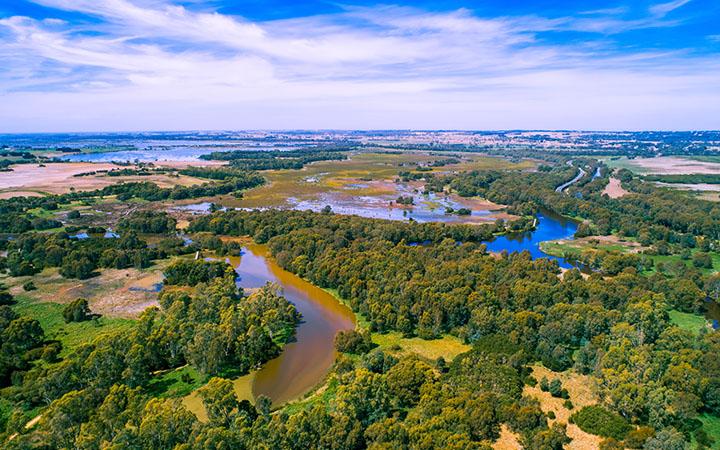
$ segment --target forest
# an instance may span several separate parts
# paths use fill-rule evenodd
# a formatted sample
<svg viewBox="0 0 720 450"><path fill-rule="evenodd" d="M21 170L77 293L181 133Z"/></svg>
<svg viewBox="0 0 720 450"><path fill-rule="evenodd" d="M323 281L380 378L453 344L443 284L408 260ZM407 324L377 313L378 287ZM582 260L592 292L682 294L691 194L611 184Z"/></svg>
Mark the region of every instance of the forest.
<svg viewBox="0 0 720 450"><path fill-rule="evenodd" d="M154 202L241 191L265 182L259 174L246 171L257 161L284 161L273 156L231 157L232 165L221 168L187 168L185 174L214 181L199 186L161 189L152 183L124 183L94 191L0 202L1 223L13 237L0 239L0 269L12 277L32 277L55 269L60 279L92 280L108 269L161 267L163 277L156 306L148 308L129 326L69 349L45 330L39 319L16 307L25 294L0 288L0 436L5 448L150 449L308 449L489 449L510 432L524 449L556 450L569 446L577 437L571 426L597 437L600 449L661 449L716 448L718 444L705 423L720 416L720 337L706 322L692 330L676 318L700 318L720 296L720 276L711 269L720 236L720 206L654 184L625 170L614 173L629 194L613 200L603 193L610 173L604 164L591 158L545 162L535 171L476 170L444 173L400 167L399 178L424 183L421 190L482 198L506 206L508 217L476 225L374 219L323 212L287 210L218 210L194 217L178 236L179 220ZM223 257L242 258L242 248L249 242L266 246L278 266L326 291L351 308L359 321L355 329L341 331L333 338L337 356L321 387L295 402L280 406L261 394L251 402L238 398L236 381L277 357L293 339L304 318L276 284L246 291L238 287L237 271ZM575 238L608 236L628 238L644 249L636 254L604 249L581 255L589 270L562 269L554 259L534 258L528 253L488 252L486 242L499 235L533 231L537 211L548 211L579 220ZM116 223L117 237L71 235L40 213L99 196L146 200L148 205L119 216ZM377 337L416 343L457 342L464 350L449 359L398 351ZM206 416L199 416L187 409L186 397L172 395L163 387L172 373L192 386ZM97 322L86 298L78 298L61 308L65 324ZM569 373L596 387L597 402L577 404ZM681 256L691 263L675 270L658 270L654 256ZM533 389L557 401L569 412L567 421L559 421ZM577 176L579 166L588 173L562 193L555 189ZM306 165L306 152L297 149L291 164ZM33 429L24 428L32 417L40 417Z"/></svg>

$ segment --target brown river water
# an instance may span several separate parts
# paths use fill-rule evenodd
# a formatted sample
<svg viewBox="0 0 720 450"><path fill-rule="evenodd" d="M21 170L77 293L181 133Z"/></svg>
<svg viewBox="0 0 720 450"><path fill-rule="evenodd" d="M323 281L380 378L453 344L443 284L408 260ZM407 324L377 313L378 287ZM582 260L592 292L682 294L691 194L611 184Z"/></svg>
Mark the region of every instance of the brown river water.
<svg viewBox="0 0 720 450"><path fill-rule="evenodd" d="M272 399L274 405L279 405L298 398L309 392L324 379L335 360L334 338L338 331L355 328L355 316L349 308L339 302L334 296L291 273L282 269L274 262L266 246L250 244L243 248L243 255L225 259L234 266L239 276L238 285L246 289L259 288L270 282L278 284L282 289L282 295L294 304L303 317L302 321L296 330L295 340L285 346L280 356L268 362L253 375L252 392L254 398L262 394Z"/></svg>

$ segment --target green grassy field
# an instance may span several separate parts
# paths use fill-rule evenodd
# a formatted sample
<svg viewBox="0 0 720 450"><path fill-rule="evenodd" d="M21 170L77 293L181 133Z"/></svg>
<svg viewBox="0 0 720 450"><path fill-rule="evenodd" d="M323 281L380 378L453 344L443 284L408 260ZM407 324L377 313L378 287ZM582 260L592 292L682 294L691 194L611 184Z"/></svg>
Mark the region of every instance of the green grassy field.
<svg viewBox="0 0 720 450"><path fill-rule="evenodd" d="M163 397L180 397L185 396L202 386L207 382L206 378L197 372L198 371L192 367L188 365L157 375L150 383L147 390L154 396ZM183 380L184 377L188 381Z"/></svg>
<svg viewBox="0 0 720 450"><path fill-rule="evenodd" d="M540 249L544 252L554 256L563 257L579 254L589 250L602 250L614 252L627 253L633 250L632 242L628 241L627 245L622 243L602 242L595 244L591 244L587 241L581 241L577 240L560 242L554 241L548 241L540 243ZM685 260L679 255L644 255L653 260L653 267L643 273L651 274L656 272L658 263L662 263L667 266L681 261L687 267L693 267L692 259ZM713 264L713 268L699 268L698 270L705 275L720 271L720 253L712 252L710 254ZM691 251L691 256L699 250L695 249Z"/></svg>
<svg viewBox="0 0 720 450"><path fill-rule="evenodd" d="M83 344L87 343L100 336L123 331L130 330L135 324L135 320L101 317L95 320L76 323L65 323L62 314L64 306L56 303L36 301L24 295L15 296L17 303L12 307L16 312L38 320L45 332L47 338L61 341L63 348L61 356L67 355Z"/></svg>
<svg viewBox="0 0 720 450"><path fill-rule="evenodd" d="M708 414L703 414L698 417L703 424L703 428L708 435L715 441L713 448L720 448L720 417Z"/></svg>
<svg viewBox="0 0 720 450"><path fill-rule="evenodd" d="M686 267L692 267L692 260L683 260L680 255L649 255L649 257L653 259L654 265L653 269L647 272L650 274L655 273L658 263L662 263L666 265L678 262L684 263ZM720 254L713 252L710 254L713 264L713 268L700 268L697 270L706 275L711 274L720 270ZM697 252L697 250L693 250L690 254Z"/></svg>
<svg viewBox="0 0 720 450"><path fill-rule="evenodd" d="M441 338L430 340L426 340L418 337L406 338L399 332L390 332L385 334L373 333L372 338L373 342L382 350L392 354L399 355L413 353L429 361L433 361L442 356L447 362L451 361L459 354L469 351L471 347L463 342L457 337L446 335Z"/></svg>
<svg viewBox="0 0 720 450"><path fill-rule="evenodd" d="M681 312L676 310L671 310L669 313L671 323L686 331L692 332L693 334L697 334L708 325L708 321L703 316L695 314Z"/></svg>

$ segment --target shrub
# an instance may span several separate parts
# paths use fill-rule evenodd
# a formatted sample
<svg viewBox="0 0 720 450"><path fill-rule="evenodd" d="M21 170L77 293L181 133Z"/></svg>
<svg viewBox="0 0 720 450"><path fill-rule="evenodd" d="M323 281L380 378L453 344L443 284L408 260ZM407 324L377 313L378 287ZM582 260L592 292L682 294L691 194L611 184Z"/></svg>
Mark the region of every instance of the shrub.
<svg viewBox="0 0 720 450"><path fill-rule="evenodd" d="M553 379L548 385L548 392L554 397L561 397L562 391L562 385L560 380L558 379Z"/></svg>
<svg viewBox="0 0 720 450"><path fill-rule="evenodd" d="M77 210L73 210L68 213L67 216L68 219L79 219L81 216L80 212Z"/></svg>
<svg viewBox="0 0 720 450"><path fill-rule="evenodd" d="M29 281L23 284L23 289L26 291L30 291L37 290L37 288L32 281Z"/></svg>
<svg viewBox="0 0 720 450"><path fill-rule="evenodd" d="M88 300L80 298L75 300L66 306L63 311L63 317L66 323L75 322L80 322L92 319L92 314L89 309Z"/></svg>
<svg viewBox="0 0 720 450"><path fill-rule="evenodd" d="M540 381L540 387L541 391L546 392L548 392L549 388L548 380L544 375Z"/></svg>
<svg viewBox="0 0 720 450"><path fill-rule="evenodd" d="M5 291L0 291L0 305L10 305L14 304L14 300L13 296L9 293Z"/></svg>
<svg viewBox="0 0 720 450"><path fill-rule="evenodd" d="M624 450L624 447L625 448L623 444L617 440L613 438L607 438L600 443L599 448L601 450Z"/></svg>
<svg viewBox="0 0 720 450"><path fill-rule="evenodd" d="M599 405L593 405L585 407L574 413L571 417L574 423L578 425L583 431L605 437L609 437L619 440L623 440L632 429L631 425L620 415L605 408Z"/></svg>
<svg viewBox="0 0 720 450"><path fill-rule="evenodd" d="M634 430L631 430L626 436L624 442L625 447L633 449L641 449L644 445L647 440L655 435L655 431L653 428L645 426L646 427L640 427Z"/></svg>
<svg viewBox="0 0 720 450"><path fill-rule="evenodd" d="M574 406L571 400L569 400L569 399L565 401L563 405L566 409L571 410L575 407Z"/></svg>
<svg viewBox="0 0 720 450"><path fill-rule="evenodd" d="M208 282L215 278L227 276L236 276L232 266L223 261L185 260L177 260L168 266L164 273L165 277L164 283L168 285L181 285L194 286L200 283Z"/></svg>
<svg viewBox="0 0 720 450"><path fill-rule="evenodd" d="M369 352L372 349L373 345L370 334L366 332L359 332L355 330L349 330L347 331L342 331L338 332L335 338L335 347L339 352L357 354L361 354Z"/></svg>

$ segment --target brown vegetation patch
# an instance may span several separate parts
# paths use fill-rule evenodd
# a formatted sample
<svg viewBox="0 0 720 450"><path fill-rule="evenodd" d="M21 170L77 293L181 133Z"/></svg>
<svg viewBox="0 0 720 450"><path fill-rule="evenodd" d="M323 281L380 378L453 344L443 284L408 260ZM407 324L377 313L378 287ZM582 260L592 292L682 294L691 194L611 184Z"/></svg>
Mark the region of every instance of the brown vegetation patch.
<svg viewBox="0 0 720 450"><path fill-rule="evenodd" d="M523 448L519 441L519 436L515 433L510 430L507 425L503 424L502 423L501 428L500 437L493 443L492 448L495 450L518 450Z"/></svg>
<svg viewBox="0 0 720 450"><path fill-rule="evenodd" d="M91 309L94 313L114 317L135 318L147 308L157 305L157 295L156 284L162 282L162 273L159 265L144 271L134 269L104 269L99 276L84 280L71 280L63 278L56 269L47 269L33 277L9 278L6 283L14 295L23 294L38 301L65 304L79 298L87 299ZM24 292L21 285L28 280L32 280L38 289L34 291Z"/></svg>
<svg viewBox="0 0 720 450"><path fill-rule="evenodd" d="M679 157L669 157L645 158L639 158L628 161L629 165L638 167L643 173L660 174L720 174L720 164L711 162L700 161Z"/></svg>
<svg viewBox="0 0 720 450"><path fill-rule="evenodd" d="M172 176L168 174L155 174L148 176L128 176L110 177L100 174L77 177L75 175L92 172L123 168L110 163L83 163L49 163L44 166L29 164L11 166L14 171L5 173L0 178L0 190L6 191L4 195L11 195L10 191L17 192L39 191L54 194L60 194L69 192L73 189L77 191L94 190L122 182L152 182L163 188L170 188L176 185L188 186L207 182L197 178L185 176Z"/></svg>
<svg viewBox="0 0 720 450"><path fill-rule="evenodd" d="M0 192L0 200L12 198L17 197L42 197L43 195L42 193L33 191L25 191L19 190L21 191L14 191Z"/></svg>
<svg viewBox="0 0 720 450"><path fill-rule="evenodd" d="M578 374L572 371L554 372L542 366L536 365L533 368L533 376L538 382L535 387L525 385L523 393L539 400L542 411L546 413L553 411L556 419L547 419L551 425L556 422L567 425L567 432L572 441L564 448L581 450L598 448L602 438L585 432L575 425L567 422L573 412L587 406L596 404L599 400L595 392L595 383L589 376ZM550 380L557 379L561 380L563 388L567 389L569 396L574 407L571 411L564 406L565 399L552 397L549 392L543 392L539 386L539 381L544 377Z"/></svg>
<svg viewBox="0 0 720 450"><path fill-rule="evenodd" d="M609 197L614 199L623 197L623 196L628 194L629 192L622 188L621 182L618 178L610 177L609 182L605 188L602 193L608 195Z"/></svg>

